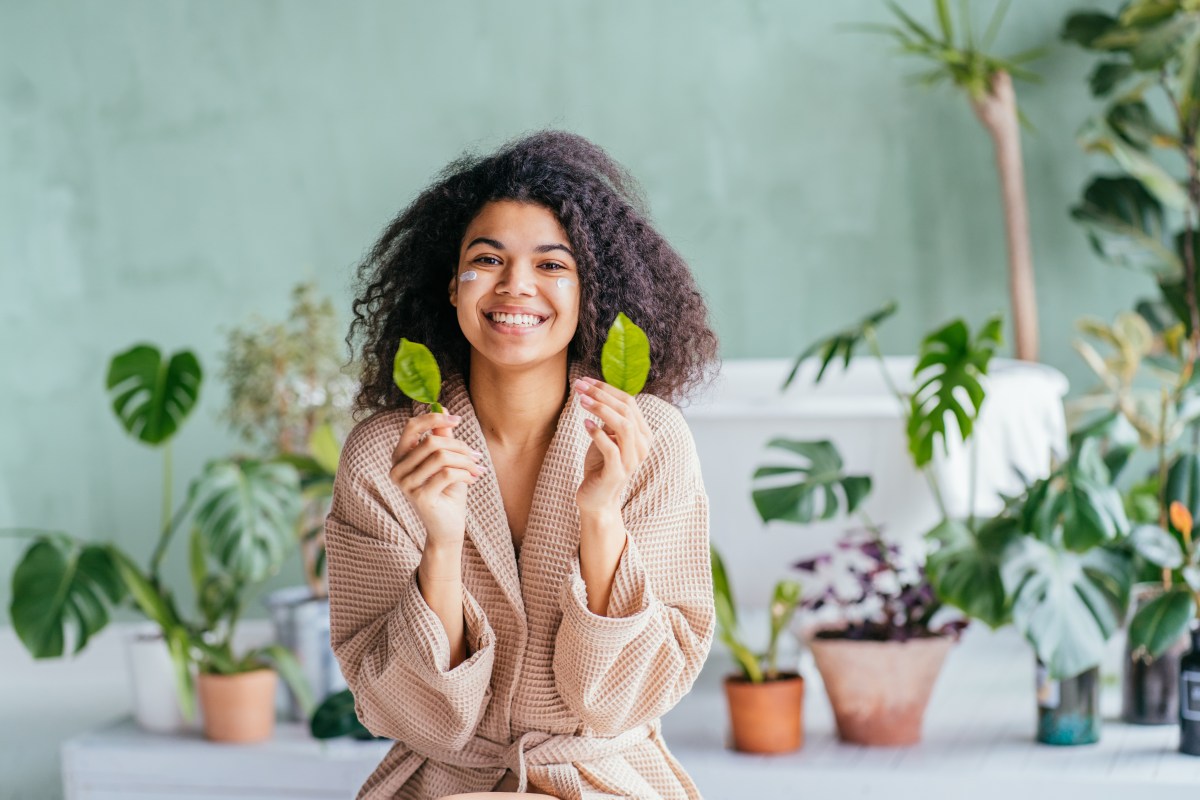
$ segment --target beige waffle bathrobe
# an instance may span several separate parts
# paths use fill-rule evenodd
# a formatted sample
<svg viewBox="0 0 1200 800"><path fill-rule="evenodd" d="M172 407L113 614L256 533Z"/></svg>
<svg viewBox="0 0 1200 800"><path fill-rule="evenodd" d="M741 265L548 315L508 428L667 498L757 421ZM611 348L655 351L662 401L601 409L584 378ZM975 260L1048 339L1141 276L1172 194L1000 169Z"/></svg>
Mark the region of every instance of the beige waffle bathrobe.
<svg viewBox="0 0 1200 800"><path fill-rule="evenodd" d="M357 426L345 443L326 527L332 646L355 698L358 717L371 732L397 742L362 788L357 798L436 798L452 793L493 790L510 769L520 791L542 791L566 800L620 797L679 800L700 798L698 790L663 742L658 719L689 691L709 651L714 627L706 498L692 436L677 408L656 397L643 394L637 400L653 435L648 457L631 479L621 505L629 538L614 579L607 617L590 613L578 559L579 521L575 498L589 441L578 396L572 391L538 478L518 559L493 470L469 489L463 557L464 609L469 658L449 670L449 643L442 624L420 595L415 576L426 534L417 514L388 476L393 451L407 419L428 409L420 404L375 415ZM441 399L449 412L463 416L455 435L487 458L486 443L460 377L449 376ZM583 374L572 362L570 379Z"/></svg>

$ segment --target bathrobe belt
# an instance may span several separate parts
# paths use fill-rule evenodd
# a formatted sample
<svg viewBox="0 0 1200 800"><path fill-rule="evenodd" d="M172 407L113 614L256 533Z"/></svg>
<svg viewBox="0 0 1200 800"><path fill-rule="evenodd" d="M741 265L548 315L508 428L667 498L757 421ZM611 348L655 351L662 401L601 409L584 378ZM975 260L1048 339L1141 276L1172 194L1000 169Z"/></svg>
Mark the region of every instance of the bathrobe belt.
<svg viewBox="0 0 1200 800"><path fill-rule="evenodd" d="M660 735L660 723L657 719L612 737L589 737L564 734L555 735L540 731L528 731L509 744L496 743L481 737L474 737L461 751L443 750L424 752L409 746L409 749L428 759L465 768L512 770L518 778L517 792L526 792L528 781L527 767L540 768L553 772L577 762L602 758L618 754L646 740Z"/></svg>

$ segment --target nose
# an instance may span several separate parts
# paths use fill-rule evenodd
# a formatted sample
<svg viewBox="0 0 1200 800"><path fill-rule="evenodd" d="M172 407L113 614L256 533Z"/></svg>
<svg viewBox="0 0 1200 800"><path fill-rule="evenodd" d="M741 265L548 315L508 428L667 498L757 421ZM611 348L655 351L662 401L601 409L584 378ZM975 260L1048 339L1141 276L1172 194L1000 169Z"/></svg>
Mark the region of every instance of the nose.
<svg viewBox="0 0 1200 800"><path fill-rule="evenodd" d="M530 296L536 294L536 274L532 265L523 265L519 263L514 263L504 270L496 287L497 293L521 296Z"/></svg>

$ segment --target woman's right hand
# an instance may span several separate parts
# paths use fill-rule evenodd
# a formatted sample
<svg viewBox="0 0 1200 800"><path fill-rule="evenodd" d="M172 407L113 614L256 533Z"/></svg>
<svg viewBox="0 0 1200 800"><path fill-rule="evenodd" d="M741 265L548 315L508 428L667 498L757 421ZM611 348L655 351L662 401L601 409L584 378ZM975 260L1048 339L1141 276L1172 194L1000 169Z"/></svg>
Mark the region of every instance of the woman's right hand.
<svg viewBox="0 0 1200 800"><path fill-rule="evenodd" d="M392 466L389 476L416 510L427 530L427 545L453 545L461 547L465 534L466 497L469 485L477 481L487 468L479 462L482 455L453 437L453 428L461 422L461 417L446 414L429 413L412 417L407 423L392 456Z"/></svg>

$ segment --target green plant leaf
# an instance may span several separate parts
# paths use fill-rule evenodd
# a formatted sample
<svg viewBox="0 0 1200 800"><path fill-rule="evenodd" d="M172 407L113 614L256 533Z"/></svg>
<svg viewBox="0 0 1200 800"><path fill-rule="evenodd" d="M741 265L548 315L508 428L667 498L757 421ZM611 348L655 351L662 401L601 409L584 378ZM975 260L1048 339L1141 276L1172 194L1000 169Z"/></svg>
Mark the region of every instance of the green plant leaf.
<svg viewBox="0 0 1200 800"><path fill-rule="evenodd" d="M257 582L274 573L295 543L295 530L300 509L299 475L289 464L270 462L220 460L211 462L191 487L194 499L195 523L205 540L207 550L238 581Z"/></svg>
<svg viewBox="0 0 1200 800"><path fill-rule="evenodd" d="M158 624L165 632L179 625L180 619L168 591L157 587L145 576L137 565L115 546L109 545L107 548L109 557L115 565L122 581L142 613L150 620Z"/></svg>
<svg viewBox="0 0 1200 800"><path fill-rule="evenodd" d="M80 544L61 536L47 536L34 541L27 549L13 574L10 616L17 635L34 659L55 658L63 655L68 628L74 629L74 653L80 652L91 637L104 628L110 620L109 607L119 604L125 597L125 588L105 546Z"/></svg>
<svg viewBox="0 0 1200 800"><path fill-rule="evenodd" d="M1103 657L1107 640L1119 626L1125 612L1132 575L1131 559L1119 552L1096 548L1084 554L1061 550L1030 536L1022 536L1015 539L1004 556L1001 573L1006 592L1013 599L1012 616L1014 625L1033 646L1039 659L1048 667L1051 677L1061 679L1075 676L1098 665Z"/></svg>
<svg viewBox="0 0 1200 800"><path fill-rule="evenodd" d="M1200 518L1200 455L1193 453L1181 453L1171 464L1168 471L1165 498L1168 508L1171 502L1181 502L1188 510L1194 519Z"/></svg>
<svg viewBox="0 0 1200 800"><path fill-rule="evenodd" d="M142 442L152 445L160 445L170 440L196 404L202 381L202 372L198 359L191 351L175 353L165 365L159 350L151 345L138 345L112 358L105 382L114 411L127 432Z"/></svg>
<svg viewBox="0 0 1200 800"><path fill-rule="evenodd" d="M314 460L324 472L330 475L336 474L340 458L341 446L332 427L328 422L315 427L308 443L308 448Z"/></svg>
<svg viewBox="0 0 1200 800"><path fill-rule="evenodd" d="M939 600L962 611L970 617L981 621L994 629L1006 624L1010 617L1009 601L1000 574L1001 559L1009 540L1019 533L1014 521L999 519L983 536L976 536L961 522L948 518L926 534L926 539L936 545L926 560L927 576Z"/></svg>
<svg viewBox="0 0 1200 800"><path fill-rule="evenodd" d="M1144 271L1157 276L1174 277L1182 274L1183 264L1165 241L1163 206L1136 178L1122 177L1097 177L1086 188L1082 202L1071 210L1071 217L1085 225L1094 251L1103 258L1117 265Z"/></svg>
<svg viewBox="0 0 1200 800"><path fill-rule="evenodd" d="M1123 7L1118 18L1121 25L1127 27L1144 27L1156 24L1176 14L1180 9L1179 0L1132 0Z"/></svg>
<svg viewBox="0 0 1200 800"><path fill-rule="evenodd" d="M255 652L267 658L273 665L295 697L306 718L313 714L315 703L313 692L303 672L302 668L291 651L279 644L274 644L261 648Z"/></svg>
<svg viewBox="0 0 1200 800"><path fill-rule="evenodd" d="M1174 569L1184 565L1184 554L1179 542L1167 531L1154 524L1142 524L1133 528L1130 534L1130 542L1136 553L1150 563L1163 568Z"/></svg>
<svg viewBox="0 0 1200 800"><path fill-rule="evenodd" d="M630 395L637 395L644 387L650 371L650 343L645 333L622 312L618 312L617 316L610 328L601 353L601 365L604 381Z"/></svg>
<svg viewBox="0 0 1200 800"><path fill-rule="evenodd" d="M1095 41L1113 29L1118 24L1115 18L1106 14L1094 12L1076 12L1067 17L1059 38L1065 41L1072 42L1089 49L1107 49L1095 47Z"/></svg>
<svg viewBox="0 0 1200 800"><path fill-rule="evenodd" d="M947 417L951 417L963 442L970 438L974 424L985 398L985 391L980 380L987 372L989 362L1000 342L1001 319L997 316L988 320L973 340L965 321L956 320L927 336L922 343L913 376L918 386L912 397L907 433L910 451L919 469L932 461L935 439L939 438L946 447Z"/></svg>
<svg viewBox="0 0 1200 800"><path fill-rule="evenodd" d="M192 660L190 648L191 640L186 630L181 626L173 626L164 630L164 638L172 663L178 700L184 719L190 722L195 718L195 686L191 670Z"/></svg>
<svg viewBox="0 0 1200 800"><path fill-rule="evenodd" d="M1163 69L1168 63L1177 58L1187 42L1200 30L1200 18L1195 14L1183 14L1176 16L1170 16L1151 28L1141 31L1130 50L1134 66L1140 70L1151 71Z"/></svg>
<svg viewBox="0 0 1200 800"><path fill-rule="evenodd" d="M1190 590L1177 584L1140 608L1130 623L1128 636L1135 655L1142 650L1152 658L1160 657L1187 632L1189 623L1196 615L1195 601Z"/></svg>
<svg viewBox="0 0 1200 800"><path fill-rule="evenodd" d="M394 360L393 377L395 384L408 397L417 402L428 404L434 413L440 413L442 409L438 402L441 385L441 373L435 358L430 350L424 345L402 338Z"/></svg>
<svg viewBox="0 0 1200 800"><path fill-rule="evenodd" d="M710 558L713 576L714 602L718 637L729 650L748 680L758 684L764 681L762 668L757 657L740 641L737 623L735 604L727 572L718 551L710 544Z"/></svg>
<svg viewBox="0 0 1200 800"><path fill-rule="evenodd" d="M1123 62L1100 62L1095 68L1089 78L1089 85L1094 96L1100 98L1108 95L1121 83L1134 74L1134 69L1130 64Z"/></svg>
<svg viewBox="0 0 1200 800"><path fill-rule="evenodd" d="M366 728L358 718L354 698L349 688L330 695L318 706L311 718L310 731L315 739L331 739L346 736L361 740L377 739Z"/></svg>
<svg viewBox="0 0 1200 800"><path fill-rule="evenodd" d="M1081 128L1078 141L1085 151L1103 153L1112 157L1125 172L1140 181L1163 205L1175 210L1183 210L1188 204L1187 194L1177 180L1146 154L1125 142L1104 120L1091 119Z"/></svg>
<svg viewBox="0 0 1200 800"><path fill-rule="evenodd" d="M897 305L893 300L889 302L851 326L830 336L817 340L804 349L795 360L781 389L786 390L794 380L803 361L818 354L821 359L821 365L813 382L819 384L831 362L841 355L844 368L848 367L857 348L865 341L868 334L896 312Z"/></svg>
<svg viewBox="0 0 1200 800"><path fill-rule="evenodd" d="M779 449L793 453L807 460L807 464L780 466L764 466L755 471L754 478L759 484L752 490L753 501L760 516L764 522L780 520L804 524L816 519L831 519L844 508L846 514L853 513L868 495L871 487L871 477L846 475L843 470L843 462L835 446L829 441L797 441L778 438L769 442L768 447ZM804 479L794 484L782 485L770 485L760 480L789 473L803 475ZM841 498L835 490L840 488Z"/></svg>

